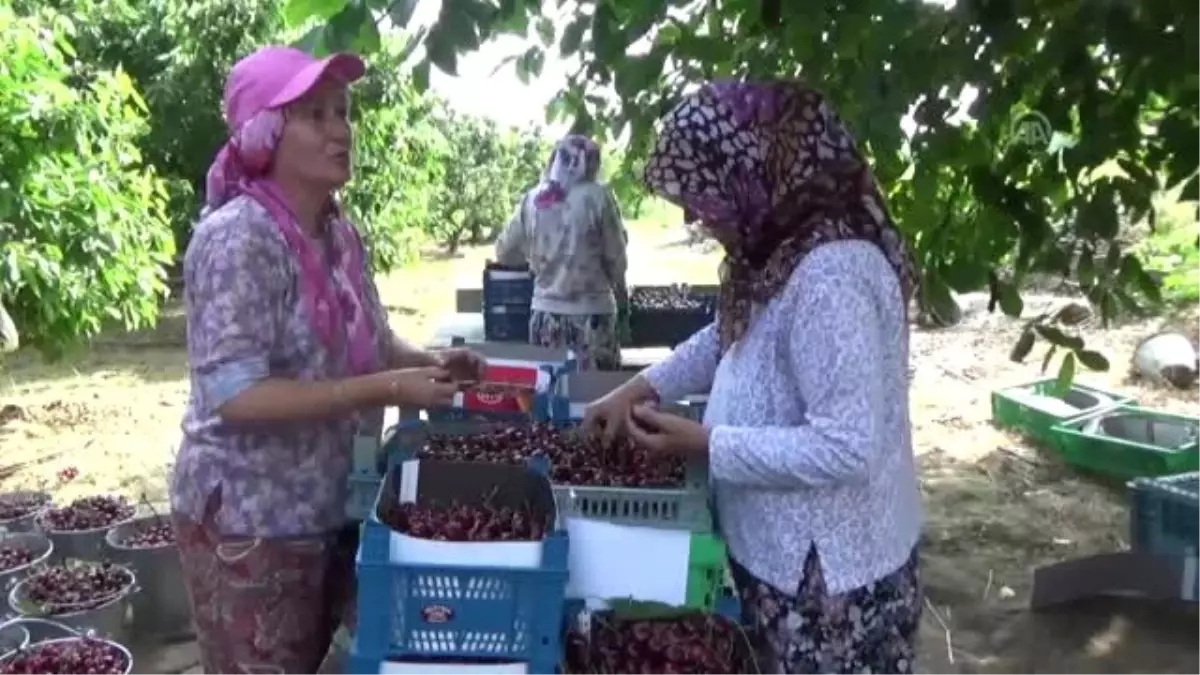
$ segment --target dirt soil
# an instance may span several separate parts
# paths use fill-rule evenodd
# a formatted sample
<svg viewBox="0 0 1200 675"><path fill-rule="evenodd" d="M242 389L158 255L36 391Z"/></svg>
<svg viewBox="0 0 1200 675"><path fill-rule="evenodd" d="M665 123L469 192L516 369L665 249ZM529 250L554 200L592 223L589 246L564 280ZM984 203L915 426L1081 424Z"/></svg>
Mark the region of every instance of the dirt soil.
<svg viewBox="0 0 1200 675"><path fill-rule="evenodd" d="M970 299L963 324L951 329L912 332L912 417L927 514L922 561L927 602L921 639L921 670L933 673L1006 672L1145 672L1196 673L1200 668L1195 611L1172 612L1134 600L1093 602L1037 615L1027 610L1033 570L1040 565L1097 552L1122 550L1128 546L1128 513L1123 490L1085 478L1016 437L995 430L989 422L991 391L1039 378L1040 357L1037 352L1027 365L1011 363L1006 356L1019 331L1019 323L986 312L976 299ZM183 321L174 310L154 332L101 339L68 360L50 366L23 352L0 363L0 491L46 488L62 500L110 490L161 504L187 398ZM431 261L389 277L380 284L397 330L417 341L429 339L439 315L453 311L454 286L478 286L484 250L474 250L457 259ZM1110 373L1080 373L1079 382L1129 393L1151 407L1195 415L1200 398L1197 391L1167 391L1129 380L1126 364L1137 341L1165 325L1179 325L1191 336L1196 330L1196 315L1090 331L1086 338L1114 362ZM711 283L715 277L715 256L699 253L660 234L635 235L631 255L631 283L665 283L672 280ZM195 645L141 653L139 672L196 671ZM1027 298L1027 312L1064 302L1064 298ZM69 466L79 470L76 479L62 482L58 473Z"/></svg>

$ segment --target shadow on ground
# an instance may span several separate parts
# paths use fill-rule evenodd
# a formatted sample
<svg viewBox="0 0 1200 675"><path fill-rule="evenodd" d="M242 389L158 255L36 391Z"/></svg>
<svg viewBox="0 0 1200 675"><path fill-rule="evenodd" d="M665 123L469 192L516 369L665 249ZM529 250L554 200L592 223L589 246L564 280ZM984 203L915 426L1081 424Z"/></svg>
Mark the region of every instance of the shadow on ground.
<svg viewBox="0 0 1200 675"><path fill-rule="evenodd" d="M1107 673L1132 672L1195 673L1200 665L1196 644L1197 612L1135 599L1099 598L1038 613L1027 610L1034 568L1075 557L1126 549L1129 513L1123 489L1094 481L1040 455L999 448L974 462L960 461L943 451L932 449L919 459L927 514L922 559L926 604L921 637L921 670L934 673L1009 672Z"/></svg>

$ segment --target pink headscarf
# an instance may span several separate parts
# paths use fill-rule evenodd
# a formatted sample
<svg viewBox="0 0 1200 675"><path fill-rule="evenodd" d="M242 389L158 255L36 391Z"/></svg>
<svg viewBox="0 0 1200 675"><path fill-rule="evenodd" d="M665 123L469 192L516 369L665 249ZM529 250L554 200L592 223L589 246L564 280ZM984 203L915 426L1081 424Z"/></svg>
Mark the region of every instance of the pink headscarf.
<svg viewBox="0 0 1200 675"><path fill-rule="evenodd" d="M305 235L278 184L266 176L285 125L283 108L307 94L327 73L348 83L362 78L366 68L360 57L340 53L318 61L301 50L271 45L260 49L233 65L224 92L225 115L231 138L221 149L208 172L206 182L206 203L211 210L242 194L253 198L271 213L292 252L296 255L301 270L300 291L315 331L335 355L342 345L340 326L345 326L345 350L350 370L358 375L376 368L373 329L364 303L363 274L364 248L357 230L336 210L330 220L331 270L327 270L314 243Z"/></svg>

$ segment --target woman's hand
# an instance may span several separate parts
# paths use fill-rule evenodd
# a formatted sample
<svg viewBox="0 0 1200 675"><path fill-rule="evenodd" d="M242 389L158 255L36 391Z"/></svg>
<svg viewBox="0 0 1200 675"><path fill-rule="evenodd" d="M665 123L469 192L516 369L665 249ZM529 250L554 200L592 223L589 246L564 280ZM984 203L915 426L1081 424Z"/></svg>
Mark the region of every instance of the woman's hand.
<svg viewBox="0 0 1200 675"><path fill-rule="evenodd" d="M411 405L426 408L446 407L452 404L459 387L452 379L452 375L447 369L438 367L422 367L394 370L384 373L387 384L386 404L395 405Z"/></svg>
<svg viewBox="0 0 1200 675"><path fill-rule="evenodd" d="M484 382L487 369L487 362L483 356L472 350L464 348L451 348L439 351L435 355L441 368L445 369L454 381Z"/></svg>
<svg viewBox="0 0 1200 675"><path fill-rule="evenodd" d="M625 431L633 405L657 399L657 394L644 377L638 375L603 397L589 404L585 409L581 427L585 433L594 434L602 432L604 445L611 446L618 436Z"/></svg>
<svg viewBox="0 0 1200 675"><path fill-rule="evenodd" d="M701 457L706 455L708 451L709 437L708 430L700 423L690 419L661 411L646 405L636 405L631 410L631 417L627 433L636 444L652 452L687 457Z"/></svg>

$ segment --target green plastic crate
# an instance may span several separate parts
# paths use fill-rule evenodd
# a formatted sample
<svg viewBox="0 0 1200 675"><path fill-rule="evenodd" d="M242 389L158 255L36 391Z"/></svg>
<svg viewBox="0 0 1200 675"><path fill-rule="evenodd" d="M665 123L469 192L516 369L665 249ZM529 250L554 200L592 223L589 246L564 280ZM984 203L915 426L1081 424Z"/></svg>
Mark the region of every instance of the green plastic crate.
<svg viewBox="0 0 1200 675"><path fill-rule="evenodd" d="M994 391L991 397L993 423L998 427L1017 430L1046 447L1053 447L1054 441L1052 429L1055 425L1103 410L1135 402L1131 396L1074 383L1066 396L1062 397L1064 407L1060 410L1040 407L1025 397L1029 394L1052 396L1056 382L1056 378L1046 378L1034 382Z"/></svg>
<svg viewBox="0 0 1200 675"><path fill-rule="evenodd" d="M722 595L725 584L728 561L726 544L718 535L693 533L690 542L689 565L685 606L709 610L716 610L718 602Z"/></svg>
<svg viewBox="0 0 1200 675"><path fill-rule="evenodd" d="M1056 425L1052 429L1055 450L1070 464L1114 478L1126 480L1196 471L1200 466L1200 443L1196 440L1200 429L1200 418L1157 411L1130 405L1123 405L1116 408L1100 411Z"/></svg>

